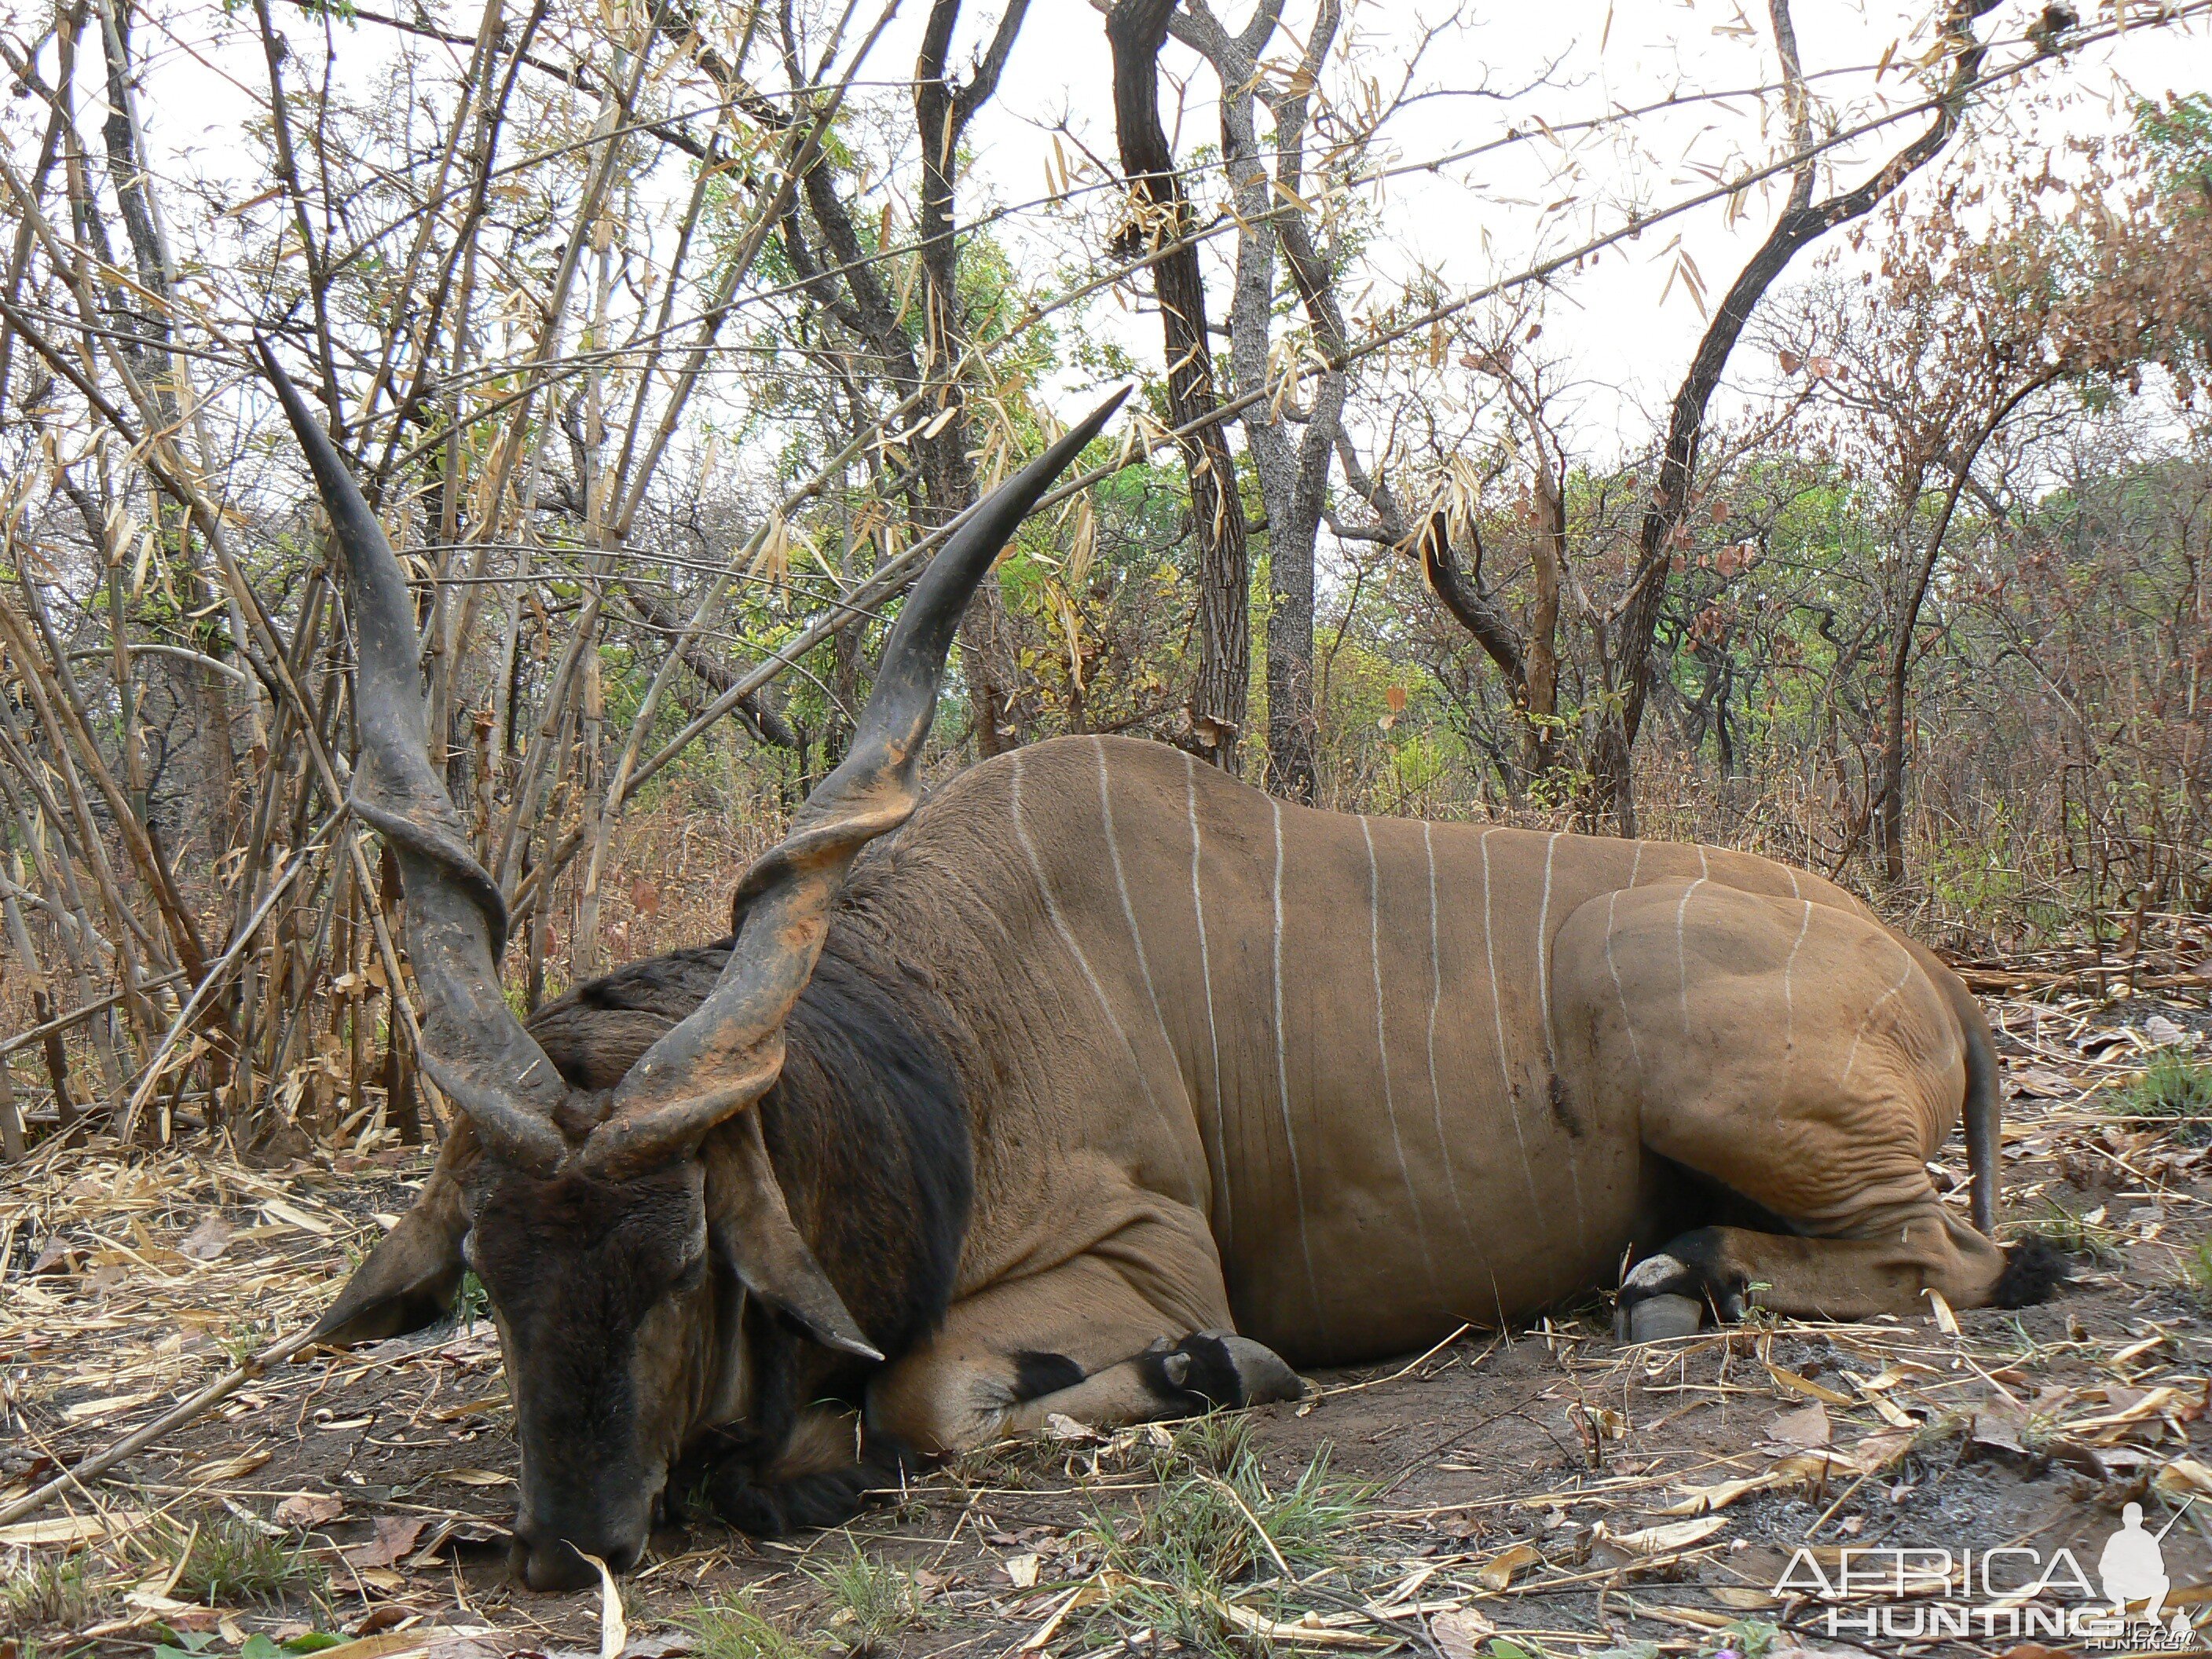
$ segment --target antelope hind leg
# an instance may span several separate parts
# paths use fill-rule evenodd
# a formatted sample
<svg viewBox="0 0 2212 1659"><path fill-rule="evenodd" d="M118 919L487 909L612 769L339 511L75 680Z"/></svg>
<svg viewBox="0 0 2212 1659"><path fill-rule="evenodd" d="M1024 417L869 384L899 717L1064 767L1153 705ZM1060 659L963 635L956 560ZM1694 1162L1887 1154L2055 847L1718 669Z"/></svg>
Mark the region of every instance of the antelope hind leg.
<svg viewBox="0 0 2212 1659"><path fill-rule="evenodd" d="M1200 1267L1195 1251L1115 1249L1113 1261L1088 1251L1040 1274L988 1288L954 1305L938 1334L879 1376L870 1394L870 1425L927 1452L951 1452L1043 1429L1055 1414L1095 1427L1192 1415L1213 1407L1239 1407L1300 1397L1300 1379L1273 1350L1233 1333L1209 1239L1203 1252L1204 1273L1175 1272ZM1146 1224L1147 1244L1163 1246L1162 1229ZM1133 1281L1135 1260L1146 1261L1145 1289Z"/></svg>
<svg viewBox="0 0 2212 1659"><path fill-rule="evenodd" d="M1705 1225L1684 1233L1634 1268L1622 1285L1620 1334L1640 1340L1692 1328L1700 1307L1732 1319L1753 1303L1785 1314L1846 1318L1923 1310L1923 1290L1936 1288L1956 1308L2031 1298L2002 1249L1942 1205L1925 1168L1958 1123L1966 1086L1966 1036L1952 1003L1914 954L1870 918L1854 911L1697 883L1667 882L1607 896L1581 907L1560 932L1554 958L1555 1042L1565 1082L1579 1090L1626 1092L1638 1103L1644 1147L1727 1187L1781 1219L1795 1235Z"/></svg>
<svg viewBox="0 0 2212 1659"><path fill-rule="evenodd" d="M1697 1328L1696 1313L1709 1308L1724 1320L1738 1319L1751 1304L1789 1316L1849 1319L1928 1310L1922 1291L1935 1288L1954 1306L2017 1305L2007 1291L2008 1258L1996 1245L1942 1209L1933 1194L1866 1238L1779 1236L1731 1227L1705 1227L1684 1233L1635 1266L1622 1284L1615 1334L1638 1341ZM1685 1325L1668 1297L1686 1302L1692 1316Z"/></svg>

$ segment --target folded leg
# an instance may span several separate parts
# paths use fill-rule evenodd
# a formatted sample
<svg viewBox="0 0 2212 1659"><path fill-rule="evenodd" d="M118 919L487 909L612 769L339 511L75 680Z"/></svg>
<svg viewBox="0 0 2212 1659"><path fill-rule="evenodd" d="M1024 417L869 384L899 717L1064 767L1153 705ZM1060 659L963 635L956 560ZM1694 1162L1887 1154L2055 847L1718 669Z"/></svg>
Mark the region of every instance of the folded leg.
<svg viewBox="0 0 2212 1659"><path fill-rule="evenodd" d="M1098 1245L1042 1272L989 1286L955 1304L938 1334L887 1369L871 1387L871 1427L923 1452L950 1452L1042 1429L1054 1414L1101 1427L1299 1396L1299 1379L1273 1351L1232 1333L1217 1257L1200 1218L1178 1214L1136 1221Z"/></svg>

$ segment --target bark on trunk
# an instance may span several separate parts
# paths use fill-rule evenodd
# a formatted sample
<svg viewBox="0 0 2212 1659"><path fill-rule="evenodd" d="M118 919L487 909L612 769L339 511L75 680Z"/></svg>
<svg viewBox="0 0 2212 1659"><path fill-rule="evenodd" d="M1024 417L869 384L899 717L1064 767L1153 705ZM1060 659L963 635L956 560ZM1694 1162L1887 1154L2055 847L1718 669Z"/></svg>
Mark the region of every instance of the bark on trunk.
<svg viewBox="0 0 2212 1659"><path fill-rule="evenodd" d="M1885 879L1900 883L1905 876L1904 842L1907 714L1910 678L1917 620L1959 501L1970 483L1972 465L1996 432L2025 399L2058 377L2048 371L2034 377L2004 397L1953 461L1951 477L1940 509L1899 606L1896 631L1885 666L1883 732L1875 828Z"/></svg>
<svg viewBox="0 0 2212 1659"><path fill-rule="evenodd" d="M1115 0L1105 24L1113 58L1116 130L1121 162L1131 188L1133 222L1120 240L1123 253L1164 248L1152 265L1163 322L1170 422L1179 428L1213 415L1218 408L1208 334L1202 276L1189 211L1158 111L1158 56L1165 37L1175 0ZM1245 718L1249 670L1249 564L1244 515L1226 438L1218 422L1205 427L1181 444L1189 485L1193 525L1199 554L1199 663L1189 704L1192 747L1201 757L1233 772Z"/></svg>
<svg viewBox="0 0 2212 1659"><path fill-rule="evenodd" d="M951 411L936 434L921 441L921 460L934 527L973 504L978 494L960 376L969 346L958 300L955 202L958 147L967 123L992 94L1025 12L1027 0L1012 0L985 58L965 86L954 83L946 68L961 0L935 0L918 58L914 99L921 156L919 223L925 307L922 374L938 390L932 407ZM1003 596L995 576L981 583L963 617L959 635L963 675L972 700L977 750L985 758L1019 745L1014 715L1017 671Z"/></svg>

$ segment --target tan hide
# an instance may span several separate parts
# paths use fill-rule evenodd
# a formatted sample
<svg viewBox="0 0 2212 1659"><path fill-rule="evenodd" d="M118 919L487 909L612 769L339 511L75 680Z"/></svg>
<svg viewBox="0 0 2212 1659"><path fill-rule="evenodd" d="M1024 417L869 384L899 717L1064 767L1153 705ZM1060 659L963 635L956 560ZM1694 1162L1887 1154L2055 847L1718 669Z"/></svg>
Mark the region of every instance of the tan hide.
<svg viewBox="0 0 2212 1659"><path fill-rule="evenodd" d="M1961 1306L1985 1300L2003 1258L1939 1208L1923 1167L1960 1118L1969 1041L1937 963L1909 950L1840 888L1759 857L1690 846L1328 814L1279 803L1164 746L1083 737L1044 744L966 771L935 794L884 855L870 893L891 936L944 940L926 963L992 1069L969 1080L979 1187L953 1326L920 1364L939 1364L986 1327L1027 1319L1020 1287L1066 1265L1092 1275L1106 1304L1133 1298L1185 1331L1233 1324L1301 1364L1413 1351L1467 1320L1493 1324L1617 1282L1625 1252L1662 1243L1647 1200L1662 1153L1722 1181L1820 1240L1717 1233L1770 1306L1847 1315L1910 1306L1927 1283Z"/></svg>

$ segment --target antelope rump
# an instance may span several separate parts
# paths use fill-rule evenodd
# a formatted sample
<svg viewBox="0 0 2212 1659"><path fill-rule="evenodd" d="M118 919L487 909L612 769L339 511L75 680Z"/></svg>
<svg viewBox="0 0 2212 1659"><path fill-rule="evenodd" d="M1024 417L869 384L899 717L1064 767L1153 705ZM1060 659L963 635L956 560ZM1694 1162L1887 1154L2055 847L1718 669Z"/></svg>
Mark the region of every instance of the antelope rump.
<svg viewBox="0 0 2212 1659"><path fill-rule="evenodd" d="M514 1401L521 1456L514 1565L532 1587L568 1588L634 1565L671 1494L702 1491L732 1523L761 1535L842 1520L910 1459L1040 1428L1053 1413L1097 1425L1297 1397L1297 1366L1371 1360L1619 1285L1619 1334L1642 1340L1761 1307L1845 1318L1913 1311L1931 1287L1957 1308L2033 1300L2050 1268L1991 1243L1999 1095L1990 1030L1960 981L1835 884L1761 858L1708 848L1336 815L1281 804L1168 746L1069 737L975 764L921 802L917 771L951 635L966 601L1024 514L1114 410L1109 402L994 495L951 538L905 602L848 755L736 890L732 939L620 969L519 1020L501 991L506 913L428 762L415 608L397 562L332 442L264 349L346 560L357 644L356 811L392 846L404 873L406 942L424 1005L422 1060L459 1115L418 1201L354 1274L318 1328L332 1345L387 1338L441 1318L471 1267L489 1294ZM1972 1225L1942 1203L1927 1165L1963 1115L1972 1179Z"/></svg>

